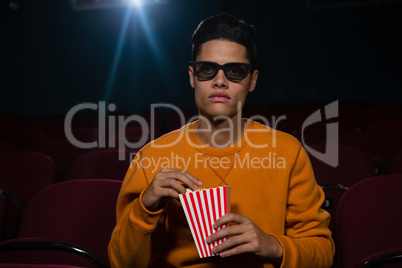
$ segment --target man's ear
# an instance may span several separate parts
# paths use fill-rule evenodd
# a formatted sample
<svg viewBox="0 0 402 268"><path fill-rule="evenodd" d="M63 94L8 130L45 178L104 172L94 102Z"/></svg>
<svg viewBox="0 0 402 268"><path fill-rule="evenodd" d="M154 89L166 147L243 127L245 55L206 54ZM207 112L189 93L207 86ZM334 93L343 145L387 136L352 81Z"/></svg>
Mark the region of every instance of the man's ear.
<svg viewBox="0 0 402 268"><path fill-rule="evenodd" d="M194 80L194 76L193 67L191 66L189 66L189 74L190 84L192 88L195 88Z"/></svg>
<svg viewBox="0 0 402 268"><path fill-rule="evenodd" d="M254 70L252 74L249 90L249 92L253 92L255 89L258 77L258 73L259 74L258 70Z"/></svg>

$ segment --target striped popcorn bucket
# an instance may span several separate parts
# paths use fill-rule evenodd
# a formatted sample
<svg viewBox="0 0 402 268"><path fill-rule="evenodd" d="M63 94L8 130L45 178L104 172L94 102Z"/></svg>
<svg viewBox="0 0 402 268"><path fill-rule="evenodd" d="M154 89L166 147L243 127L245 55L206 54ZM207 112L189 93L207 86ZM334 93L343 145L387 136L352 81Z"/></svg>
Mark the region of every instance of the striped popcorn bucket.
<svg viewBox="0 0 402 268"><path fill-rule="evenodd" d="M182 206L194 240L196 246L199 254L200 258L210 257L216 255L212 253L212 248L226 240L227 238L221 239L212 243L207 243L206 238L227 225L225 225L217 229L213 229L213 224L216 220L230 211L230 186L224 186L215 188L200 190L179 195Z"/></svg>

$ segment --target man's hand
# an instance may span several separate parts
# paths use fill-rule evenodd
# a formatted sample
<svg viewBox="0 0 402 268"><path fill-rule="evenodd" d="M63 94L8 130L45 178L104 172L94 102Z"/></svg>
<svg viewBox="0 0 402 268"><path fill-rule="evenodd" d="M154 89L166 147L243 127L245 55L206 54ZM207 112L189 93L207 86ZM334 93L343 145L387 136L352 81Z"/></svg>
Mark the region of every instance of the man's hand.
<svg viewBox="0 0 402 268"><path fill-rule="evenodd" d="M163 207L163 206L169 199L174 198L179 198L179 194L182 194L186 192L184 184L193 190L197 190L199 185L203 185L201 181L189 173L181 170L165 168L156 174L154 178L148 187L145 191L142 197L142 202L145 207L151 211L155 211Z"/></svg>
<svg viewBox="0 0 402 268"><path fill-rule="evenodd" d="M274 236L267 234L258 227L255 223L245 216L233 213L230 213L223 216L216 221L213 226L216 229L225 224L232 222L236 224L230 225L213 234L207 238L207 242L210 243L228 236L230 237L221 244L213 248L213 252L218 254L222 257L228 257L234 255L251 252L261 257L271 259L280 262L283 255L283 249L279 242Z"/></svg>

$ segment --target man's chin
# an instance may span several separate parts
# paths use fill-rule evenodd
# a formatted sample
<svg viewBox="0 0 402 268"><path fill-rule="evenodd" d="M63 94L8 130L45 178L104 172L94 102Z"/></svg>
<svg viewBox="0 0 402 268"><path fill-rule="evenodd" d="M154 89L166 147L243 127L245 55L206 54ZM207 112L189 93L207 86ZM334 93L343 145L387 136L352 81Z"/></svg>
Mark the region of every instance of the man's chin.
<svg viewBox="0 0 402 268"><path fill-rule="evenodd" d="M200 112L199 117L201 118L203 117L210 121L215 122L224 121L233 120L236 118L236 114L234 114L226 112L218 112L220 111L212 112L211 111L204 113Z"/></svg>

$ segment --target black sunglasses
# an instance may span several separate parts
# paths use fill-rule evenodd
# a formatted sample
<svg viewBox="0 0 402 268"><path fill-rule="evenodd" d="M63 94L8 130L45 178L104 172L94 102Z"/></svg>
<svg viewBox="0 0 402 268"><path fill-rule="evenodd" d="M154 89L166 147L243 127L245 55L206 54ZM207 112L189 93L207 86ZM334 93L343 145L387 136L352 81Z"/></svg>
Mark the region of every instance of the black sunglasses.
<svg viewBox="0 0 402 268"><path fill-rule="evenodd" d="M193 61L195 62L190 62L190 66L192 66L194 70L196 76L202 79L209 80L213 78L217 75L218 71L222 69L227 79L232 80L242 80L247 77L248 73L254 68L251 64L241 63L235 62L227 63L223 65L214 62L204 61Z"/></svg>

